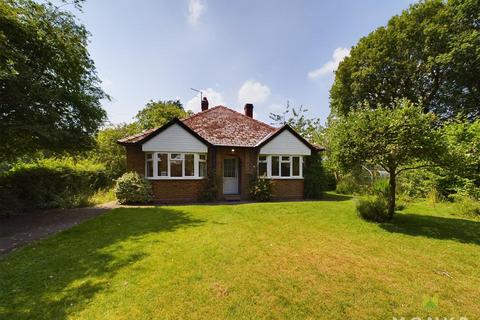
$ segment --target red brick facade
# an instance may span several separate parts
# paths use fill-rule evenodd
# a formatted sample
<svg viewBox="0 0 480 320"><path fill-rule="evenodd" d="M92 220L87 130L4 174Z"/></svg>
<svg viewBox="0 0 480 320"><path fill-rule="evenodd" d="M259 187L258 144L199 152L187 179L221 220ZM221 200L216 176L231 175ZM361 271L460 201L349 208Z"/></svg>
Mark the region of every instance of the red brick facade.
<svg viewBox="0 0 480 320"><path fill-rule="evenodd" d="M272 197L274 200L289 199L303 199L304 195L304 179L273 179L273 186Z"/></svg>
<svg viewBox="0 0 480 320"><path fill-rule="evenodd" d="M238 158L239 170L239 195L242 200L249 200L248 189L249 179L256 172L257 152L255 148L210 147L208 154L208 171L215 169L218 185L218 192L217 197L220 201L224 199L222 177L223 179L223 168L224 158L233 156ZM197 202L204 184L204 180L196 180L151 180L155 201L168 203L183 202ZM282 199L303 199L304 184L303 179L273 179L273 198L277 200ZM135 171L142 175L145 175L145 155L141 148L141 145L126 145L127 157L127 171Z"/></svg>

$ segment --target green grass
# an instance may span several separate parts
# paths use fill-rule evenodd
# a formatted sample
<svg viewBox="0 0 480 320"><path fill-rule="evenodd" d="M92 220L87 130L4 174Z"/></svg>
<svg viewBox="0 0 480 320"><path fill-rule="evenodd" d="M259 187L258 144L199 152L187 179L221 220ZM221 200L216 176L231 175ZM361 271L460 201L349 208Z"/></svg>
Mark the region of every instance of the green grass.
<svg viewBox="0 0 480 320"><path fill-rule="evenodd" d="M0 319L216 319L254 319L258 318L281 319L325 318L332 319L389 319L393 317L464 316L474 319L480 314L480 221L452 215L452 208L445 205L412 204L391 223L378 225L362 221L355 214L353 200L340 197L335 201L204 206L186 206L147 208L120 208L0 259ZM429 297L439 301L437 307L425 304Z"/></svg>

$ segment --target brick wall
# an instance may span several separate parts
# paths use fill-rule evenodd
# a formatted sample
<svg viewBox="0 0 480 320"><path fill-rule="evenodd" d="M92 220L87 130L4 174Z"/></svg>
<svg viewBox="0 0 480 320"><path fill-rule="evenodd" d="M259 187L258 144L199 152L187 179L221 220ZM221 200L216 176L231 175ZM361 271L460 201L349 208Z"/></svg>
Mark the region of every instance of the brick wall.
<svg viewBox="0 0 480 320"><path fill-rule="evenodd" d="M304 199L304 179L273 179L273 190L272 199Z"/></svg>
<svg viewBox="0 0 480 320"><path fill-rule="evenodd" d="M199 196L201 191L203 187L204 180L151 180L154 197L154 201L169 203L194 202L198 201Z"/></svg>
<svg viewBox="0 0 480 320"><path fill-rule="evenodd" d="M249 199L248 186L250 177L256 170L257 155L255 149L251 148L235 148L219 147L215 151L216 157L215 162L218 185L218 199L223 199L223 186L222 182L223 174L223 161L226 156L234 156L238 158L239 164L239 185L240 197L245 200ZM197 201L203 186L203 180L151 180L154 194L155 200L159 202L190 202ZM303 199L304 183L303 179L273 179L273 199ZM145 156L140 146L131 145L126 147L127 157L127 171L135 171L142 175L145 173ZM212 159L212 150L209 150L208 159ZM208 170L212 170L212 162L209 161L209 166Z"/></svg>
<svg viewBox="0 0 480 320"><path fill-rule="evenodd" d="M130 145L126 146L126 153L127 163L126 168L127 166L127 171L135 171L142 175L146 174L145 173L145 157L144 153L139 145Z"/></svg>

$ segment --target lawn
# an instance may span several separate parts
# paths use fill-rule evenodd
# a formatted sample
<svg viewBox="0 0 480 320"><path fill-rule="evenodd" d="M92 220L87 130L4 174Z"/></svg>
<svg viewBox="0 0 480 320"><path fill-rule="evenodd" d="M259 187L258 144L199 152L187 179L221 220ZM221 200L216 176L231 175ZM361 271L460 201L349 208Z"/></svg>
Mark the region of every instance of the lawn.
<svg viewBox="0 0 480 320"><path fill-rule="evenodd" d="M354 212L354 200L339 197L334 201L224 205L209 205L144 208L120 208L45 240L12 253L0 260L0 319L7 319L197 319L254 318L287 319L319 318L338 319L389 319L393 317L462 316L475 320L480 314L480 221L453 215L453 209L445 205L412 204L391 223L378 225L361 221Z"/></svg>

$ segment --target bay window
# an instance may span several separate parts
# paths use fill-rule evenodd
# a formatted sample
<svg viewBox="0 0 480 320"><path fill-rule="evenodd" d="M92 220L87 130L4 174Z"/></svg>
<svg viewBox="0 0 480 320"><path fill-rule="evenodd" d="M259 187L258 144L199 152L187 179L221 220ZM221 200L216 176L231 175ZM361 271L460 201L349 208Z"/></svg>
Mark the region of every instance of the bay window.
<svg viewBox="0 0 480 320"><path fill-rule="evenodd" d="M157 175L165 177L168 176L168 154L164 153L158 153L157 156Z"/></svg>
<svg viewBox="0 0 480 320"><path fill-rule="evenodd" d="M280 172L279 167L280 162L279 160L279 156L271 156L271 176L278 177Z"/></svg>
<svg viewBox="0 0 480 320"><path fill-rule="evenodd" d="M185 154L184 156L185 166L184 175L190 177L195 176L195 167L194 154Z"/></svg>
<svg viewBox="0 0 480 320"><path fill-rule="evenodd" d="M145 172L146 177L153 177L154 173L153 166L153 154L151 153L147 153L146 156L146 174Z"/></svg>
<svg viewBox="0 0 480 320"><path fill-rule="evenodd" d="M290 177L291 175L291 157L289 156L282 156L281 159L281 176L284 177Z"/></svg>
<svg viewBox="0 0 480 320"><path fill-rule="evenodd" d="M293 156L292 159L292 176L300 176L300 157L298 156Z"/></svg>
<svg viewBox="0 0 480 320"><path fill-rule="evenodd" d="M302 165L303 161L303 156L287 155L289 156L281 155L260 155L258 158L258 175L273 178L303 178L303 169Z"/></svg>
<svg viewBox="0 0 480 320"><path fill-rule="evenodd" d="M145 153L145 177L153 179L195 179L205 177L207 174L207 154L185 153L151 152Z"/></svg>
<svg viewBox="0 0 480 320"><path fill-rule="evenodd" d="M170 156L170 176L173 177L182 177L183 175L183 159L182 154L176 153L171 153Z"/></svg>
<svg viewBox="0 0 480 320"><path fill-rule="evenodd" d="M206 155L204 154L200 154L199 157L199 177L206 177L207 175L207 170Z"/></svg>
<svg viewBox="0 0 480 320"><path fill-rule="evenodd" d="M259 156L258 165L258 175L261 176L267 176L268 174L268 170L267 157L265 156Z"/></svg>

